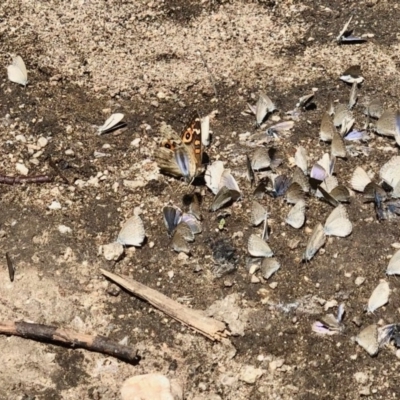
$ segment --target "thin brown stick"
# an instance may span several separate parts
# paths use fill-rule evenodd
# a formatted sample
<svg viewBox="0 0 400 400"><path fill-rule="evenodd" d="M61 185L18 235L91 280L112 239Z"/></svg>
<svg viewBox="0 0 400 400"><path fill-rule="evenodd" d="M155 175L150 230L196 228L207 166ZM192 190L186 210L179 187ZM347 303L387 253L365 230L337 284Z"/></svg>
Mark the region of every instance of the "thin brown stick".
<svg viewBox="0 0 400 400"><path fill-rule="evenodd" d="M11 257L7 251L6 254L7 266L8 268L10 281L13 282L14 280L15 272L15 268L13 263Z"/></svg>
<svg viewBox="0 0 400 400"><path fill-rule="evenodd" d="M127 277L114 274L103 269L100 271L107 277L131 292L135 295L147 301L155 307L175 319L188 326L212 340L221 340L228 335L227 334L225 323L206 316L204 312L200 310L191 309L173 300L157 291Z"/></svg>
<svg viewBox="0 0 400 400"><path fill-rule="evenodd" d="M27 176L9 176L0 174L0 184L7 184L11 185L18 184L22 184L26 183L29 184L33 183L38 184L52 182L54 179L54 177L50 175Z"/></svg>
<svg viewBox="0 0 400 400"><path fill-rule="evenodd" d="M34 340L46 342L53 342L56 344L61 344L75 348L83 348L92 351L112 356L134 365L138 365L140 358L136 351L127 346L121 345L103 336L99 335L94 336L80 333L69 329L64 329L53 326L20 321L18 322L0 322L0 334L12 335Z"/></svg>

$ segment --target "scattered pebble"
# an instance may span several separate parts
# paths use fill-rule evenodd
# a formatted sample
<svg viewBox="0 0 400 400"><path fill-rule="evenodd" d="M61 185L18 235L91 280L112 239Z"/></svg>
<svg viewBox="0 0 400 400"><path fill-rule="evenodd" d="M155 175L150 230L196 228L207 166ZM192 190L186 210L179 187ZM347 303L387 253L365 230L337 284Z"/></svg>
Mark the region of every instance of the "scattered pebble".
<svg viewBox="0 0 400 400"><path fill-rule="evenodd" d="M233 279L230 279L228 278L224 280L224 286L227 287L231 287L235 284L234 283Z"/></svg>
<svg viewBox="0 0 400 400"><path fill-rule="evenodd" d="M183 398L183 391L179 384L175 383L171 384L171 381L166 376L159 374L148 374L144 375L137 375L125 380L121 388L121 400L179 400Z"/></svg>
<svg viewBox="0 0 400 400"><path fill-rule="evenodd" d="M188 260L189 256L190 255L185 254L184 252L180 252L177 257L178 260L180 261L184 261Z"/></svg>
<svg viewBox="0 0 400 400"><path fill-rule="evenodd" d="M119 295L121 291L121 289L118 285L111 283L110 283L106 290L108 294L115 297Z"/></svg>
<svg viewBox="0 0 400 400"><path fill-rule="evenodd" d="M37 142L37 146L41 148L42 148L46 147L48 143L48 139L47 139L44 137L40 137Z"/></svg>
<svg viewBox="0 0 400 400"><path fill-rule="evenodd" d="M269 367L270 371L275 371L280 368L284 365L284 359L276 359L278 360L274 360L269 363Z"/></svg>
<svg viewBox="0 0 400 400"><path fill-rule="evenodd" d="M247 323L248 310L244 309L238 304L240 297L236 292L225 297L224 299L215 301L208 309L206 312L208 316L210 316L227 323L232 335L237 336L243 336L244 334Z"/></svg>
<svg viewBox="0 0 400 400"><path fill-rule="evenodd" d="M18 141L23 142L21 143L26 143L26 141L27 141L25 136L21 134L17 135L16 135L15 139Z"/></svg>
<svg viewBox="0 0 400 400"><path fill-rule="evenodd" d="M72 229L70 227L63 225L59 225L58 227L58 231L62 234L67 234L72 233Z"/></svg>
<svg viewBox="0 0 400 400"><path fill-rule="evenodd" d="M364 384L368 383L369 378L367 374L363 372L358 372L354 374L354 378L357 383L360 384Z"/></svg>
<svg viewBox="0 0 400 400"><path fill-rule="evenodd" d="M122 244L115 242L108 244L102 246L102 252L106 260L111 261L116 261L120 259L120 258L124 253L124 248Z"/></svg>
<svg viewBox="0 0 400 400"><path fill-rule="evenodd" d="M288 243L288 247L292 250L296 249L296 247L297 249L300 242L300 239L291 239Z"/></svg>
<svg viewBox="0 0 400 400"><path fill-rule="evenodd" d="M130 144L130 146L135 147L133 148L138 148L141 140L140 138L137 138L133 140Z"/></svg>
<svg viewBox="0 0 400 400"><path fill-rule="evenodd" d="M21 175L25 175L24 176L28 175L29 171L29 170L24 164L20 163L16 163L16 168L17 172Z"/></svg>
<svg viewBox="0 0 400 400"><path fill-rule="evenodd" d="M370 386L365 386L361 388L360 387L359 392L360 396L369 396L371 395Z"/></svg>
<svg viewBox="0 0 400 400"><path fill-rule="evenodd" d="M254 367L250 365L246 365L241 368L239 379L244 382L248 384L254 384L265 372L265 370Z"/></svg>
<svg viewBox="0 0 400 400"><path fill-rule="evenodd" d="M334 299L327 301L324 306L324 310L327 311L331 308L336 307L338 304L338 302Z"/></svg>
<svg viewBox="0 0 400 400"><path fill-rule="evenodd" d="M140 179L136 180L124 180L123 183L124 187L130 188L131 189L135 189L139 187L142 187L146 185L146 183L144 180Z"/></svg>
<svg viewBox="0 0 400 400"><path fill-rule="evenodd" d="M359 277L356 278L354 282L356 286L360 286L365 282L366 278L364 277L359 276Z"/></svg>
<svg viewBox="0 0 400 400"><path fill-rule="evenodd" d="M51 204L47 207L51 210L60 210L62 207L60 203L58 201L54 200L53 200Z"/></svg>

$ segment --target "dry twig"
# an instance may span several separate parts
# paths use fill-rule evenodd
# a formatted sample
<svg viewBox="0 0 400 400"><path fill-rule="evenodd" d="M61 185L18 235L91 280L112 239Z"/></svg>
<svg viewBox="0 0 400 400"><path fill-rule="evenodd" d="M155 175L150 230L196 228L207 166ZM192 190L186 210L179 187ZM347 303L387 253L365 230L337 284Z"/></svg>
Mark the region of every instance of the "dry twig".
<svg viewBox="0 0 400 400"><path fill-rule="evenodd" d="M144 285L127 277L117 275L103 269L100 271L107 277L134 294L135 295L147 301L155 307L175 319L187 325L198 332L212 340L221 340L227 336L226 327L224 323L215 319L206 316L204 312L200 310L196 310L188 308L164 295L159 292Z"/></svg>
<svg viewBox="0 0 400 400"><path fill-rule="evenodd" d="M52 182L54 179L54 177L50 175L28 176L9 176L0 174L0 184L7 184L11 185L18 184L25 184L23 183L29 184L33 183L38 184Z"/></svg>
<svg viewBox="0 0 400 400"><path fill-rule="evenodd" d="M108 339L100 335L95 336L84 334L68 329L64 329L53 326L22 321L16 322L0 322L0 334L12 335L34 340L46 342L52 342L76 348L83 348L92 351L112 356L137 366L140 360L140 356L128 346L121 345Z"/></svg>

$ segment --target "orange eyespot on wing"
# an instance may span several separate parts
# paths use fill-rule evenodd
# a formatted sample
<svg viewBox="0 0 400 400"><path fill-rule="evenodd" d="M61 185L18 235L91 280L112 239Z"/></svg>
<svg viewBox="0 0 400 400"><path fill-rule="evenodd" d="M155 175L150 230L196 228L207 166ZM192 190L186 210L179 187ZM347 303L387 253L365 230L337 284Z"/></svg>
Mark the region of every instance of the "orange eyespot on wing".
<svg viewBox="0 0 400 400"><path fill-rule="evenodd" d="M201 122L199 117L196 113L187 126L183 131L181 135L181 139L184 144L188 146L192 146L196 161L196 166L200 166L202 162L202 155L203 149L201 139Z"/></svg>
<svg viewBox="0 0 400 400"><path fill-rule="evenodd" d="M193 141L195 136L195 132L193 128L192 127L188 127L182 134L182 142L187 145L190 145Z"/></svg>
<svg viewBox="0 0 400 400"><path fill-rule="evenodd" d="M175 151L176 147L176 145L175 141L169 139L165 139L161 142L161 146L166 148L167 149L174 151Z"/></svg>
<svg viewBox="0 0 400 400"><path fill-rule="evenodd" d="M189 122L183 130L181 134L181 138L183 142L187 145L191 144L197 135L201 135L201 124L199 116L198 116L196 112L189 121Z"/></svg>

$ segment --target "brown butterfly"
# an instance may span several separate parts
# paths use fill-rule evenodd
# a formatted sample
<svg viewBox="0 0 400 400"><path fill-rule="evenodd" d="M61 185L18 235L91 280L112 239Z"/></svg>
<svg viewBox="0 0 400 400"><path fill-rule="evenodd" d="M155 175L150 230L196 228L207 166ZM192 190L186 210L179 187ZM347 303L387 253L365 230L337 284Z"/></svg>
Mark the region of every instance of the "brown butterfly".
<svg viewBox="0 0 400 400"><path fill-rule="evenodd" d="M201 137L201 122L199 116L196 114L185 128L179 137L172 129L168 129L165 125L162 132L163 138L155 156L156 160L161 172L177 177L183 177L187 183L191 183L195 177L201 173L202 169L203 147Z"/></svg>

